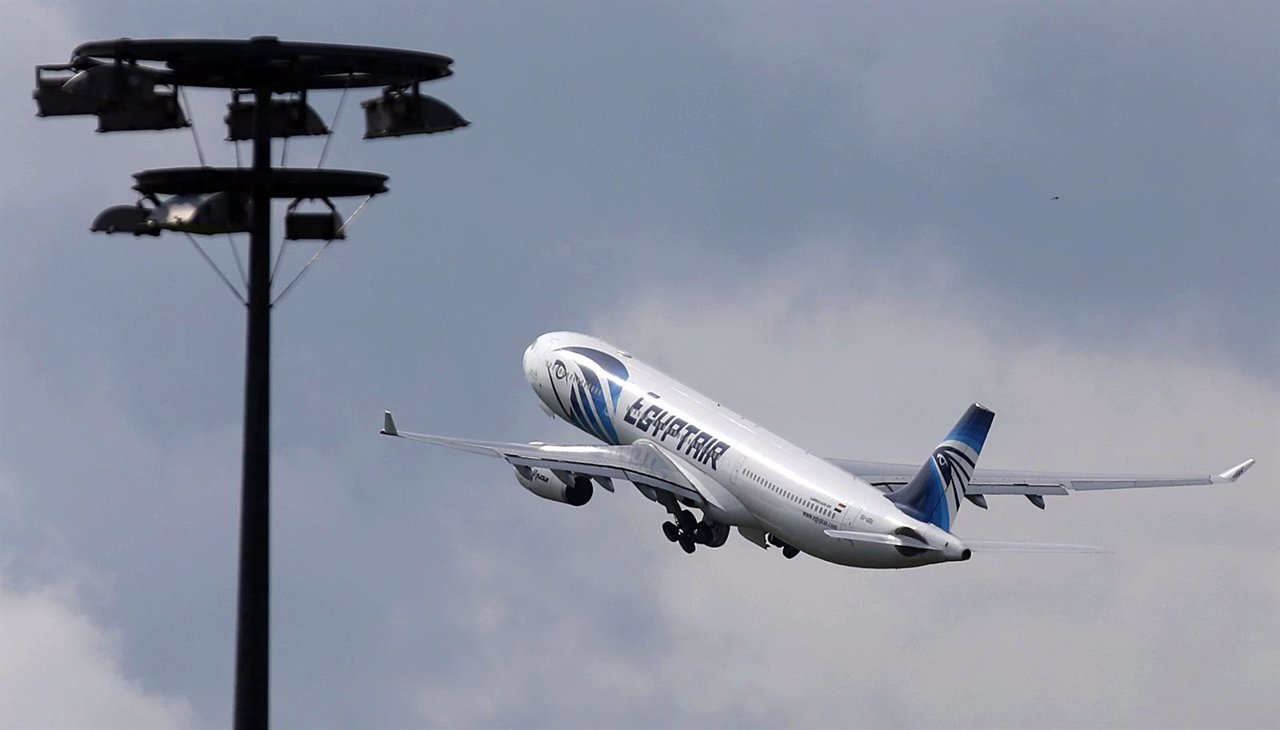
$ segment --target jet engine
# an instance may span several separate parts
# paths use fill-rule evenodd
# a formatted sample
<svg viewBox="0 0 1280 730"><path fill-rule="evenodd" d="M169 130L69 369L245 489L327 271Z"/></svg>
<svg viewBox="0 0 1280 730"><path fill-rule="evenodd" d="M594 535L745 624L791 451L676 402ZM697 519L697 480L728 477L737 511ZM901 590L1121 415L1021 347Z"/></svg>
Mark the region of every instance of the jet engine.
<svg viewBox="0 0 1280 730"><path fill-rule="evenodd" d="M575 506L585 505L591 498L594 491L591 478L580 475L572 475L570 480L566 481L551 470L539 467L515 466L517 479L522 486L534 494L543 498Z"/></svg>

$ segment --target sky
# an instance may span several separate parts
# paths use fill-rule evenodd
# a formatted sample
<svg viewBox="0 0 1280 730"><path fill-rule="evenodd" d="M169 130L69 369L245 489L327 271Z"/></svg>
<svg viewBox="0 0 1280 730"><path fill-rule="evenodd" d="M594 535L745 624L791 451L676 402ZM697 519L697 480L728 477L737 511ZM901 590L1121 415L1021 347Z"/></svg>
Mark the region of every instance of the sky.
<svg viewBox="0 0 1280 730"><path fill-rule="evenodd" d="M455 75L428 88L473 122L453 134L363 142L354 91L340 112L327 164L390 174L390 193L377 197L274 311L272 723L277 727L1231 727L1269 727L1280 710L1280 448L1280 57L1280 6L1266 3L990 4L77 3L13 0L0 19L0 208L7 223L0 274L0 727L225 728L231 718L244 312L183 238L90 235L88 224L104 206L131 202L131 173L197 162L190 132L94 134L92 118L36 119L32 66L64 61L78 42L111 37L253 37L405 47L453 56ZM626 487L578 509L534 498L501 462L378 437L383 408L408 430L487 439L586 443L590 438L543 416L521 374L520 355L537 334L565 328L608 340L817 454L917 463L974 400L998 413L982 462L1000 468L1211 473L1256 456L1259 464L1235 486L1051 498L1046 512L1012 496L961 511L961 537L1102 544L1110 555L997 556L911 571L864 571L766 552L741 539L687 556L661 536L662 511ZM234 165L219 93L192 90L190 111L211 164ZM294 243L283 255L282 278L298 270L316 247ZM322 142L293 140L290 163L316 164ZM208 239L209 254L234 273L228 242ZM326 119L339 108L336 92L311 100Z"/></svg>

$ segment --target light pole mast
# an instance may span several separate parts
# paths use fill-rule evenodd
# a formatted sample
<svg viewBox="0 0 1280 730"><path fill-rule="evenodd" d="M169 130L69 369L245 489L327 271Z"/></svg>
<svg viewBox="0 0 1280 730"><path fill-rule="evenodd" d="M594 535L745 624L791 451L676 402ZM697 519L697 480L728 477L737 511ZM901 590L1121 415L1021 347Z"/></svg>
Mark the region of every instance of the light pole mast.
<svg viewBox="0 0 1280 730"><path fill-rule="evenodd" d="M268 727L269 669L270 498L269 479L270 449L270 355L271 295L270 272L271 231L271 196L266 180L271 168L271 142L269 120L272 94L267 87L254 89L253 129L253 170L256 180L252 187L252 216L249 244L245 390L238 602L234 729L239 730Z"/></svg>
<svg viewBox="0 0 1280 730"><path fill-rule="evenodd" d="M285 220L286 239L332 241L345 236L345 225L329 198L370 197L387 191L385 175L361 171L272 167L271 152L273 137L332 134L306 102L308 90L343 90L381 86L381 94L362 103L366 119L365 139L443 132L469 124L445 103L419 92L420 83L451 76L452 59L436 54L378 47L288 42L267 36L243 40L115 40L84 43L75 49L68 64L37 66L35 98L40 116L97 115L101 132L167 129L191 126L179 101L184 87L231 89L233 99L227 118L230 140L253 140L251 168L198 167L145 170L134 175L138 204L108 208L90 227L96 231L152 236L171 230L190 235L249 233L247 291L243 296L221 272L217 272L247 307L245 398L236 644L234 727L238 730L266 728L269 720L270 576L270 340L273 299L271 223L272 199L293 199ZM293 210L300 200L322 200L330 212L298 213ZM241 94L252 94L252 109L240 101Z"/></svg>

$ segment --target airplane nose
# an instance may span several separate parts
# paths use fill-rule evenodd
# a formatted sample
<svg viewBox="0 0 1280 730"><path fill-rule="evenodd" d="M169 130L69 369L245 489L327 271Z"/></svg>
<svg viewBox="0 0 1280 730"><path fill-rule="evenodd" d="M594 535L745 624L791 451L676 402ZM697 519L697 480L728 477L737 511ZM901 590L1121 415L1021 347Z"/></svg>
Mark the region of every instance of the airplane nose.
<svg viewBox="0 0 1280 730"><path fill-rule="evenodd" d="M526 372L530 372L535 369L536 361L539 354L543 337L539 336L529 344L524 353L522 361L523 367Z"/></svg>

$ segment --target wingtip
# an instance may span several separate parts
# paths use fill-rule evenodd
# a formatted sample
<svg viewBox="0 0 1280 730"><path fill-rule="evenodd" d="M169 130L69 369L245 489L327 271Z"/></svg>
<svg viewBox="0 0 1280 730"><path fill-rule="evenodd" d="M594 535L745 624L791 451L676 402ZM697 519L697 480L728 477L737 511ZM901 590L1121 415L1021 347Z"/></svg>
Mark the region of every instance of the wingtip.
<svg viewBox="0 0 1280 730"><path fill-rule="evenodd" d="M393 417L390 411L384 411L384 418L383 427L380 433L384 435L393 436L399 436Z"/></svg>
<svg viewBox="0 0 1280 730"><path fill-rule="evenodd" d="M1225 471L1213 478L1213 481L1217 483L1227 483L1234 482L1255 464L1255 459L1251 458Z"/></svg>

